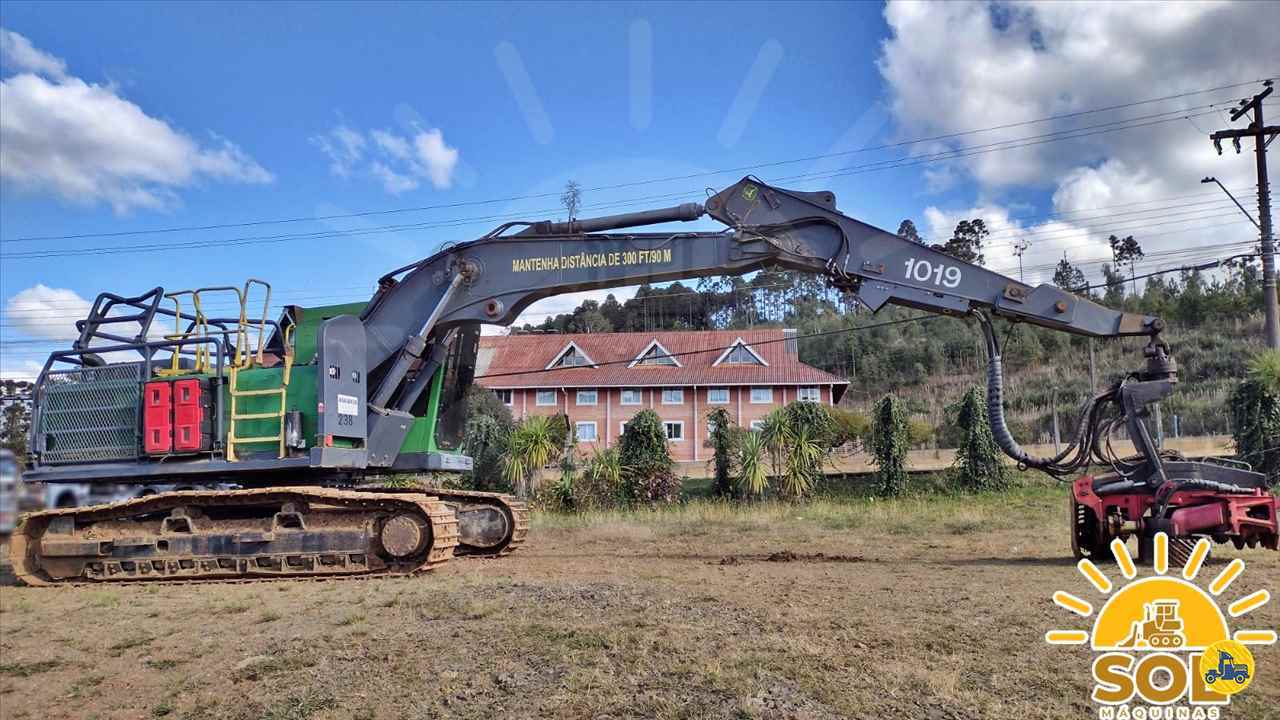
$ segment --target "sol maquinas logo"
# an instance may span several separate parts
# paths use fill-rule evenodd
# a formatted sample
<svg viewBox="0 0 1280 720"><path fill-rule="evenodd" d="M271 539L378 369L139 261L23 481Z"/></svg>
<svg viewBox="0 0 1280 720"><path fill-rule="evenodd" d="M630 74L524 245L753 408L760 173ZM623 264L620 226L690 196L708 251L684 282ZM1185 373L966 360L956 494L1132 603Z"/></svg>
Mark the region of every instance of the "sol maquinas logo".
<svg viewBox="0 0 1280 720"><path fill-rule="evenodd" d="M1094 622L1090 630L1054 629L1044 635L1047 642L1060 645L1089 645L1097 654L1092 664L1092 700L1099 705L1099 720L1190 720L1218 718L1233 696L1251 686L1259 672L1248 646L1277 643L1274 629L1229 629L1227 616L1234 622L1270 601L1270 594L1265 588L1242 595L1222 608L1218 601L1244 570L1244 561L1235 558L1203 588L1195 582L1209 551L1210 541L1201 538L1174 576L1169 574L1169 537L1160 532L1154 539L1154 575L1141 578L1124 542L1115 539L1110 546L1124 582L1115 583L1089 559L1078 562L1079 572L1105 599L1100 609L1075 594L1059 590L1052 596L1056 605Z"/></svg>

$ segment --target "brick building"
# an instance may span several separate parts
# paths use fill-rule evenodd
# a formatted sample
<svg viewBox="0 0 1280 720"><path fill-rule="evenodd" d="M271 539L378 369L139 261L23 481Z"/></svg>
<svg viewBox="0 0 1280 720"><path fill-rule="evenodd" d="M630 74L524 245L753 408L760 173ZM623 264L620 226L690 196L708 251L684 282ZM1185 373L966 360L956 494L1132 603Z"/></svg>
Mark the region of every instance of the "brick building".
<svg viewBox="0 0 1280 720"><path fill-rule="evenodd" d="M671 331L648 333L525 335L481 338L476 371L479 384L496 392L518 420L531 415L566 414L576 433L579 449L586 452L604 445L614 446L626 421L642 409L652 409L663 419L673 460L688 462L708 459L706 412L722 406L739 425L751 428L773 409L799 399L835 405L848 387L848 381L800 362L793 330L779 329L731 331Z"/></svg>

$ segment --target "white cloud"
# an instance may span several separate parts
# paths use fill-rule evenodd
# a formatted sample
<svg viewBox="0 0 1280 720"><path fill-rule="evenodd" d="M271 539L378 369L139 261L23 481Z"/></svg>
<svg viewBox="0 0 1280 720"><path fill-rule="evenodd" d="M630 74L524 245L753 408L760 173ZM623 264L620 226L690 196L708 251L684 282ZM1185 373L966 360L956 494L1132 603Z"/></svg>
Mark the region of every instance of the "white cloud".
<svg viewBox="0 0 1280 720"><path fill-rule="evenodd" d="M9 380L34 382L43 367L43 363L25 359L11 358L0 355L0 380Z"/></svg>
<svg viewBox="0 0 1280 720"><path fill-rule="evenodd" d="M50 192L70 201L89 204L106 201L120 214L136 207L161 208L177 202L176 190L205 179L256 184L272 182L273 176L231 141L213 134L206 144L197 141L120 96L115 89L66 75L63 62L35 49L20 34L1 30L6 61L28 71L0 79L0 178L15 187L30 192Z"/></svg>
<svg viewBox="0 0 1280 720"><path fill-rule="evenodd" d="M60 80L66 78L66 65L63 60L35 48L26 37L6 29L0 28L0 62L21 71L27 71Z"/></svg>
<svg viewBox="0 0 1280 720"><path fill-rule="evenodd" d="M69 341L78 337L75 322L86 317L92 304L72 290L53 288L40 284L20 291L9 298L5 306L4 313L7 325L21 333L36 339L60 341Z"/></svg>
<svg viewBox="0 0 1280 720"><path fill-rule="evenodd" d="M389 130L375 129L365 134L341 123L328 132L312 137L311 141L330 159L330 171L336 176L347 178L355 172L366 173L379 181L389 194L398 195L418 188L424 179L436 189L446 189L452 186L454 174L458 163L459 151L446 143L442 131L437 128L424 129L414 124L409 133L402 135Z"/></svg>
<svg viewBox="0 0 1280 720"><path fill-rule="evenodd" d="M883 43L879 66L890 93L890 104L903 137L942 135L1071 113L1266 77L1280 54L1280 39L1261 16L1277 17L1273 6L1221 3L1066 3L1020 1L1014 2L890 2L883 13L894 35ZM957 218L983 217L996 226L1011 216L999 199L1012 191L1050 190L1055 218L1015 220L988 255L990 265L1016 272L1017 260L1011 253L1011 234L1025 232L1036 244L1024 255L1024 264L1055 262L1066 249L1074 262L1096 259L1109 234L1135 234L1147 252L1242 241L1256 236L1252 227L1216 188L1198 183L1209 174L1249 195L1255 181L1252 156L1217 155L1205 133L1227 125L1220 112L1190 121L1171 111L1206 112L1192 108L1215 101L1226 107L1261 88L1248 86L1122 109L942 140L944 148L970 147L1170 111L1173 122L981 154L953 162L926 166L929 189L939 190L972 180L978 201L965 210L933 210L927 221L941 238L948 237ZM1186 202L1202 203L1179 214Z"/></svg>

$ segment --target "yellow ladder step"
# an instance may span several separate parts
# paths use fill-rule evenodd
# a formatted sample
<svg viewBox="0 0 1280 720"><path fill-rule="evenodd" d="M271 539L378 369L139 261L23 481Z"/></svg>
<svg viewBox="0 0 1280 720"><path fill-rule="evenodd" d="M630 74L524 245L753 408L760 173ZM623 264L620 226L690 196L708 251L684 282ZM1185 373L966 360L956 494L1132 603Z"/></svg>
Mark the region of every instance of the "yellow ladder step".
<svg viewBox="0 0 1280 720"><path fill-rule="evenodd" d="M269 419L279 418L281 414L274 412L265 412L263 413L237 414L232 415L232 420L246 420Z"/></svg>

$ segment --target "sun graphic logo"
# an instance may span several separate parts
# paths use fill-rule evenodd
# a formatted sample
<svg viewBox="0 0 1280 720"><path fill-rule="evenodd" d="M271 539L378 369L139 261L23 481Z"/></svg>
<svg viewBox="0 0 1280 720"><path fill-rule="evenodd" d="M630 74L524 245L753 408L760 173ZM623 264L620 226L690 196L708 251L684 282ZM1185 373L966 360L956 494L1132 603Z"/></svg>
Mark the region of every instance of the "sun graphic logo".
<svg viewBox="0 0 1280 720"><path fill-rule="evenodd" d="M1126 545L1117 538L1110 547L1124 582L1116 584L1088 558L1077 563L1078 571L1105 600L1100 608L1070 592L1059 590L1053 594L1054 604L1094 622L1090 630L1054 629L1044 634L1047 643L1059 645L1088 645L1099 654L1092 663L1093 701L1099 704L1099 720L1218 717L1219 706L1230 704L1230 696L1247 689L1258 672L1248 646L1275 644L1278 638L1275 630L1245 629L1230 630L1227 618L1238 619L1270 601L1270 593L1263 589L1244 594L1225 606L1225 614L1218 602L1244 569L1244 561L1235 558L1203 588L1195 582L1208 555L1211 543L1205 538L1197 541L1180 571L1169 574L1169 538L1160 532L1153 540L1154 575L1141 578Z"/></svg>

